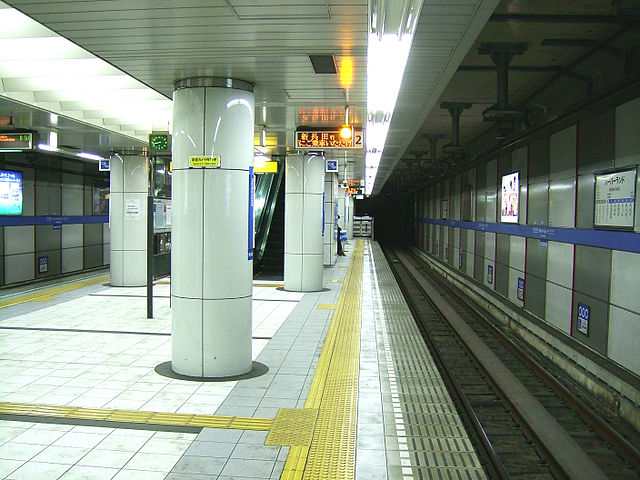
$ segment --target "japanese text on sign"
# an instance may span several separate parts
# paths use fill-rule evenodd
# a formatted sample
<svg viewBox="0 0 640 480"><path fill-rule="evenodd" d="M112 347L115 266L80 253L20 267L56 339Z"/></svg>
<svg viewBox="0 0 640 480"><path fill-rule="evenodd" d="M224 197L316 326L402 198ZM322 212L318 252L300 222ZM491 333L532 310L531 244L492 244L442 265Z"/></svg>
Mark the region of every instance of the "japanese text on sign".
<svg viewBox="0 0 640 480"><path fill-rule="evenodd" d="M604 228L630 228L634 226L634 212L636 192L635 190L636 182L636 169L634 169L595 176L595 193L594 226Z"/></svg>
<svg viewBox="0 0 640 480"><path fill-rule="evenodd" d="M296 148L320 148L324 149L331 148L338 148L342 149L349 148L363 148L363 137L362 130L355 130L351 138L342 138L338 129L329 131L295 131L295 138Z"/></svg>

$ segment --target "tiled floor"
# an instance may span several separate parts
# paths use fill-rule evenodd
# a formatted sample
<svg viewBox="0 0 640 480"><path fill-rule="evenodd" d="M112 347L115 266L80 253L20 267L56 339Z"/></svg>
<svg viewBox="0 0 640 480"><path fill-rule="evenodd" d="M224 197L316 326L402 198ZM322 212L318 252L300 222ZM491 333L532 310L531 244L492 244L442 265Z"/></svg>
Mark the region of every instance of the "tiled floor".
<svg viewBox="0 0 640 480"><path fill-rule="evenodd" d="M273 286L253 286L253 359L269 367L264 375L239 381L217 382L188 381L162 376L154 368L171 358L169 287L164 281L154 288L154 319L146 319L145 288L113 288L106 285L96 285L66 292L44 302L31 302L0 309L0 402L20 402L100 408L274 418L280 408L303 408L334 311L317 305L336 304L350 257L339 257L337 266L324 270L324 292L302 294L282 291ZM187 434L177 428L144 429L0 420L0 479L13 480L85 479L188 480L275 479L281 475L290 447L264 446L267 431L204 428ZM377 287L376 272L384 260L379 250L366 247L364 265L356 462L357 480L390 480L414 478L403 422L404 414L395 392L394 354L385 338L385 303L388 299ZM397 312L397 302L390 307Z"/></svg>
<svg viewBox="0 0 640 480"><path fill-rule="evenodd" d="M88 288L84 296L75 291L62 294L49 302L24 304L0 310L0 401L103 408L201 414L223 414L224 410L234 409L233 415L274 416L278 405L260 398L247 403L244 393L255 395L256 389L245 383L233 396L228 397L238 382L193 382L169 378L155 372L154 367L170 359L170 330L169 285L159 284L154 287L154 319L146 319L146 288L115 288L103 285ZM241 438L243 432L205 429L208 434L194 443L197 434L7 421L0 421L0 478L15 479L164 479L186 451L185 460L172 476L179 479L182 472L188 472L188 479L195 473L219 475L228 458L237 458L245 473L258 466L245 445L256 436ZM273 287L254 286L253 307L253 355L258 356L304 296L298 293L280 291ZM229 451L212 440L236 436ZM278 455L277 451L269 468L268 478ZM265 381L260 377L252 380L254 385ZM203 468L197 459L208 459ZM214 472L216 464L220 464L220 471Z"/></svg>

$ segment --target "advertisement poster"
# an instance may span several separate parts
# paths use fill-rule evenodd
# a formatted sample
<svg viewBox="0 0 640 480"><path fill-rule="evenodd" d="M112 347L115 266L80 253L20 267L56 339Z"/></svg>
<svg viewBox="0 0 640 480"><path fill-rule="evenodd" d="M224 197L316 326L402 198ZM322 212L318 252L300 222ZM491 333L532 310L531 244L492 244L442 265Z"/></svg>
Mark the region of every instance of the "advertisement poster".
<svg viewBox="0 0 640 480"><path fill-rule="evenodd" d="M501 223L518 223L519 191L519 172L515 172L502 177L502 187L501 191L502 195L501 206Z"/></svg>
<svg viewBox="0 0 640 480"><path fill-rule="evenodd" d="M633 228L634 224L634 212L636 192L636 168L627 170L595 176L595 186L594 227L599 228Z"/></svg>
<svg viewBox="0 0 640 480"><path fill-rule="evenodd" d="M2 170L0 170L0 215L22 215L23 203L22 180L22 173Z"/></svg>

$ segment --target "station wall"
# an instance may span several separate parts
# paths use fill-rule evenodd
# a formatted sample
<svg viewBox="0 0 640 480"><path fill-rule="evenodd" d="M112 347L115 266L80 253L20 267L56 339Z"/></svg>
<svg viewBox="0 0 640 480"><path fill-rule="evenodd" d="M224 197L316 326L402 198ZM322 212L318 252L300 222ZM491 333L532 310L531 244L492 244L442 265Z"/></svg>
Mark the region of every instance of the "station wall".
<svg viewBox="0 0 640 480"><path fill-rule="evenodd" d="M581 119L546 129L542 133L523 138L456 175L416 192L414 210L416 221L414 233L417 247L503 297L504 301L526 310L559 332L574 339L632 372L640 376L640 353L637 347L640 336L640 226L640 179L636 173L635 219L632 231L594 229L594 207L595 173L637 166L640 162L640 97L585 114ZM514 225L501 223L501 178L517 170L520 177L518 223ZM588 307L588 331L584 331L584 306Z"/></svg>
<svg viewBox="0 0 640 480"><path fill-rule="evenodd" d="M0 169L23 172L23 212L21 216L0 216L0 286L23 282L101 267L109 264L109 236L108 215L104 198L109 182L108 176L99 171L95 162L74 161L37 153L0 153ZM46 271L39 265L46 256Z"/></svg>

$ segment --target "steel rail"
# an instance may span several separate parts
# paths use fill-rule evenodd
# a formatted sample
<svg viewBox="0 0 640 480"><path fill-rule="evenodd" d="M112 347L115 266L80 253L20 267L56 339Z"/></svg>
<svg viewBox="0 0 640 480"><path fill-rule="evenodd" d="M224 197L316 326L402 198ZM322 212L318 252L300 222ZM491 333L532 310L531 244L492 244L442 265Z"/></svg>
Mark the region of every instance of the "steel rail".
<svg viewBox="0 0 640 480"><path fill-rule="evenodd" d="M436 275L432 276L438 283L443 288L458 301L473 311L491 331L495 335L502 341L541 377L545 383L551 387L557 394L570 404L595 431L615 446L619 454L634 465L635 470L640 471L640 451L617 431L610 426L608 422L590 408L578 397L553 376L537 361L532 357L517 343L508 337L474 304L468 299L462 296L443 280Z"/></svg>
<svg viewBox="0 0 640 480"><path fill-rule="evenodd" d="M413 264L412 259L406 253L402 252L397 254L399 260L410 273L453 329L480 366L486 371L492 381L511 405L537 439L539 446L549 452L549 457L563 474L569 479L584 480L607 479L607 477L595 463L566 431L502 362L440 294L436 292L431 282L422 276Z"/></svg>
<svg viewBox="0 0 640 480"><path fill-rule="evenodd" d="M457 398L471 424L483 447L484 451L492 469L490 477L502 480L509 480L509 476L502 462L486 432L458 381L450 368L441 351L429 333L420 322L417 322L417 326L437 360L440 366L440 372L444 374L452 387ZM400 287L406 297L408 297L405 286L401 280L397 279ZM407 303L415 315L416 309L412 302L407 298ZM393 264L385 253L388 261L394 271ZM394 250L390 249L391 252L395 254Z"/></svg>

